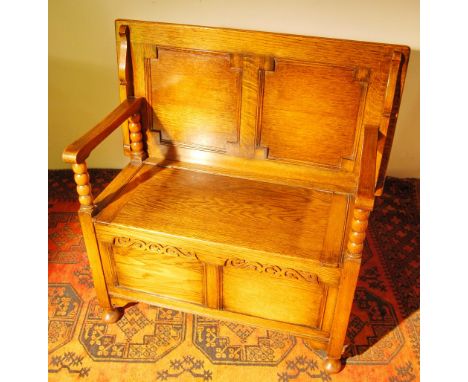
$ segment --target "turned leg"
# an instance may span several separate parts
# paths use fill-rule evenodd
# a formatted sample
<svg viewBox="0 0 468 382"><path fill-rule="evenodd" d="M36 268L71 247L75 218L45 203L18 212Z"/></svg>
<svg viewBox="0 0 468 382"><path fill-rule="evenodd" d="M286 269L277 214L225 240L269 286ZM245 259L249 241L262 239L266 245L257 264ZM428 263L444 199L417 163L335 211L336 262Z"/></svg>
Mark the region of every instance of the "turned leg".
<svg viewBox="0 0 468 382"><path fill-rule="evenodd" d="M72 165L80 204L79 217L88 257L92 273L96 293L99 304L104 310L103 321L110 323L116 322L124 312L113 307L109 298L101 260L99 248L95 234L94 225L92 219L92 215L94 207L94 202L92 194L89 174L85 162L81 163L76 163Z"/></svg>
<svg viewBox="0 0 468 382"><path fill-rule="evenodd" d="M360 267L362 254L369 215L370 211L358 208L354 208L353 217L343 267L335 312L335 317L332 326L330 341L327 351L327 357L324 363L324 367L330 374L337 373L342 369L343 363L341 359L351 310Z"/></svg>

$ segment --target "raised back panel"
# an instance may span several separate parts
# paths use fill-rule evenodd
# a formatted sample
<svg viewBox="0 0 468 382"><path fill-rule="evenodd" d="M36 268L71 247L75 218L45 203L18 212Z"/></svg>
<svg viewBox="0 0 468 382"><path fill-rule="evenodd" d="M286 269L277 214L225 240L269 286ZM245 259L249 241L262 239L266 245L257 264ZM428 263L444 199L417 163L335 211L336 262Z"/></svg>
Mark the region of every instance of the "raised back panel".
<svg viewBox="0 0 468 382"><path fill-rule="evenodd" d="M161 144L183 145L197 149L204 149L225 152L228 142L237 142L239 134L239 117L241 94L240 90L241 80L241 69L231 66L231 58L229 54L207 52L166 48L157 48L157 58L151 59L149 69L147 73L150 89L148 100L153 109L151 129L160 132Z"/></svg>
<svg viewBox="0 0 468 382"><path fill-rule="evenodd" d="M360 171L360 149L365 125L378 126L380 130L377 172L382 161L384 169L389 154L409 52L407 47L394 45L229 29L124 20L116 20L116 31L122 99L128 96L145 97L148 102L142 123L146 133L146 142L150 161L172 161L174 165L195 168L244 177L311 187L321 183L330 190L355 191ZM122 69L131 61L131 73ZM128 133L124 128L124 142L128 144ZM124 54L131 55L131 60L125 59Z"/></svg>
<svg viewBox="0 0 468 382"><path fill-rule="evenodd" d="M275 70L265 72L263 104L260 127L260 145L268 148L268 159L274 159L337 167L341 167L343 159L353 160L356 156L358 133L362 125L362 111L364 107L367 90L368 71L358 68L281 60L276 60Z"/></svg>

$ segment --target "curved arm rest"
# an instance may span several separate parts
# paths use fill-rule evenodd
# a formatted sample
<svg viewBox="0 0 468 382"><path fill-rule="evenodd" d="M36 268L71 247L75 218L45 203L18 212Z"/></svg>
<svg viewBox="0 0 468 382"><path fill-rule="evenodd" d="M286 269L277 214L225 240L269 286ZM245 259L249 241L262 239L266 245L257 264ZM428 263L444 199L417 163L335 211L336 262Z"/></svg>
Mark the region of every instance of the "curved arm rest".
<svg viewBox="0 0 468 382"><path fill-rule="evenodd" d="M375 187L376 183L376 171L377 151L378 135L379 129L375 126L365 126L364 139L361 160L361 168L358 187L356 200L355 204L357 208L369 210L373 209Z"/></svg>
<svg viewBox="0 0 468 382"><path fill-rule="evenodd" d="M129 98L124 101L98 124L79 139L67 146L63 153L62 157L65 162L74 164L83 162L89 155L94 148L127 119L134 114L139 111L143 101L143 98Z"/></svg>

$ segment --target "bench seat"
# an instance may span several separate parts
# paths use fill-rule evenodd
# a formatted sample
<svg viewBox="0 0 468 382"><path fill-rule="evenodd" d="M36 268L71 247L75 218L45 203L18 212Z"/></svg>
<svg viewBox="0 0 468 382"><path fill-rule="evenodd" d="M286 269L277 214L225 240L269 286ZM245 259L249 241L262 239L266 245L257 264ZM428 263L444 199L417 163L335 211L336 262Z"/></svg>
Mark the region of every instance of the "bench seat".
<svg viewBox="0 0 468 382"><path fill-rule="evenodd" d="M151 233L164 233L178 237L204 241L210 243L239 247L245 251L254 250L273 253L277 255L312 260L334 266L338 265L341 259L348 208L348 195L301 187L276 184L177 168L155 166L148 164L142 166L126 184L117 192L113 193L113 198L95 217L96 224L139 229Z"/></svg>

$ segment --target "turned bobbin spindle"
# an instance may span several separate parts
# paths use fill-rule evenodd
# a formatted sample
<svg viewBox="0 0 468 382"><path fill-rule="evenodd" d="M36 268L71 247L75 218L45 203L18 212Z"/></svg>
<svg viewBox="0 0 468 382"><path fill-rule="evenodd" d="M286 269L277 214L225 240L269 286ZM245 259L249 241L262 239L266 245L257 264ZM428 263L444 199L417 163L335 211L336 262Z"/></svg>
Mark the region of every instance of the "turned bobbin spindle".
<svg viewBox="0 0 468 382"><path fill-rule="evenodd" d="M361 257L364 245L364 241L366 236L366 231L368 224L368 219L370 212L362 209L358 208L354 209L353 218L351 225L351 231L349 235L348 246L347 244L348 257L357 259Z"/></svg>
<svg viewBox="0 0 468 382"><path fill-rule="evenodd" d="M78 163L71 165L74 173L74 178L76 185L76 189L79 196L79 201L82 208L92 208L93 204L93 198L91 190L90 180L88 171L86 163Z"/></svg>
<svg viewBox="0 0 468 382"><path fill-rule="evenodd" d="M140 114L136 113L130 117L128 125L130 133L130 144L131 148L132 158L137 159L143 159L144 155L143 144L143 135L141 131Z"/></svg>

